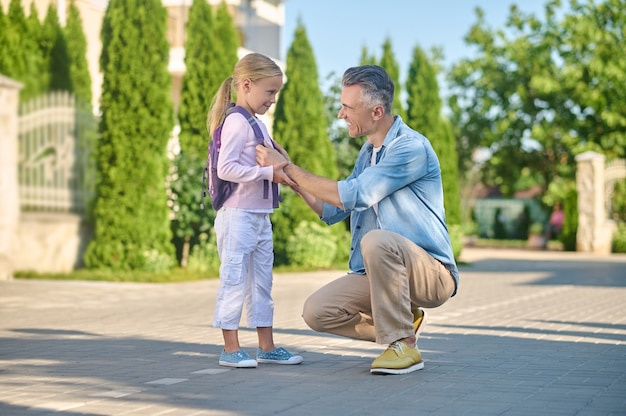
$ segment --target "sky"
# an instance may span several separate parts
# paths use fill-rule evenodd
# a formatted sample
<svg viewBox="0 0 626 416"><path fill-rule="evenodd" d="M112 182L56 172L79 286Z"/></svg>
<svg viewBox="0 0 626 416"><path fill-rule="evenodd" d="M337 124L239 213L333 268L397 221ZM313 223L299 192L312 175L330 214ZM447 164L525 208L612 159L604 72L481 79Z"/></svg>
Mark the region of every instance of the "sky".
<svg viewBox="0 0 626 416"><path fill-rule="evenodd" d="M418 45L428 53L433 46L442 47L444 56L443 64L445 68L465 57L471 57L472 50L465 44L463 39L477 19L474 10L477 6L484 10L486 23L492 28L503 28L509 13L509 6L515 2L523 13L533 13L543 20L545 0L336 0L284 0L286 18L284 32L284 44L285 54L291 44L298 21L302 21L315 56L321 83L332 70L340 77L347 68L359 64L363 46L380 59L384 40L389 37L392 43L392 48L400 69L400 82L403 83L410 64L414 47ZM440 85L440 90L445 90L445 85Z"/></svg>

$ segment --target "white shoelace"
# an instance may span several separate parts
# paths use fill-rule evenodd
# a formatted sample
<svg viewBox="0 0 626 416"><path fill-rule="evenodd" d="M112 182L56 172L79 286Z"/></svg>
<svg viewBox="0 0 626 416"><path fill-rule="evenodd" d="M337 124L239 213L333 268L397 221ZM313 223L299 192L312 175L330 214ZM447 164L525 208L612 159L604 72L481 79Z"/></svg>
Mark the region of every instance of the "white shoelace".
<svg viewBox="0 0 626 416"><path fill-rule="evenodd" d="M391 343L388 348L394 350L396 353L401 354L403 353L403 343L399 341L395 341Z"/></svg>

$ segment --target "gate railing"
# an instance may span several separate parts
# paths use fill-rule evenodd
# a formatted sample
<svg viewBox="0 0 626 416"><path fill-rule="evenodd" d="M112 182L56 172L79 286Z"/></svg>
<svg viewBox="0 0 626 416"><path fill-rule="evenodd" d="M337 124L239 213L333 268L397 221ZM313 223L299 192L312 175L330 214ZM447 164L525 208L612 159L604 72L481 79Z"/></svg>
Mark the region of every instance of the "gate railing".
<svg viewBox="0 0 626 416"><path fill-rule="evenodd" d="M73 96L66 92L53 92L24 103L20 105L18 127L18 172L20 207L22 211L46 211L86 213L89 202L93 195L95 171L92 155L95 142L97 124L96 119L87 107L78 106Z"/></svg>

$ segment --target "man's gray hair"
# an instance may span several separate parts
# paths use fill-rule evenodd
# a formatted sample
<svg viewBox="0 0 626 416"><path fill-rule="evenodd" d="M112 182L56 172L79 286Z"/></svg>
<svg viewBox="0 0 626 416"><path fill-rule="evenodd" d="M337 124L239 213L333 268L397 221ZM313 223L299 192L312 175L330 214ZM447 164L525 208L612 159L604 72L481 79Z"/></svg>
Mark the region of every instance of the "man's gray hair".
<svg viewBox="0 0 626 416"><path fill-rule="evenodd" d="M370 105L382 105L386 114L391 114L392 106L394 95L394 83L386 72L382 67L375 65L364 65L362 66L348 68L343 75L342 84L344 86L360 85L362 89L363 98L368 101Z"/></svg>

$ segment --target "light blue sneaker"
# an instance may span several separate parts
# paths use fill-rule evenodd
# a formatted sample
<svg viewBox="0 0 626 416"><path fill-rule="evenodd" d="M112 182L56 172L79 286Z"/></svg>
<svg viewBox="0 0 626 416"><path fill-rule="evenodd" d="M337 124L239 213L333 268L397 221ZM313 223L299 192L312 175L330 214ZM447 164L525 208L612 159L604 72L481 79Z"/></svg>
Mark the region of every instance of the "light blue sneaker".
<svg viewBox="0 0 626 416"><path fill-rule="evenodd" d="M260 348L257 349L257 361L260 363L287 364L285 365L299 364L303 362L303 357L289 353L285 348L279 347L269 352L265 352Z"/></svg>
<svg viewBox="0 0 626 416"><path fill-rule="evenodd" d="M220 355L219 361L219 365L231 367L244 368L256 368L258 364L257 365L257 361L250 357L246 352L242 350L238 350L231 353L227 353L223 350Z"/></svg>

